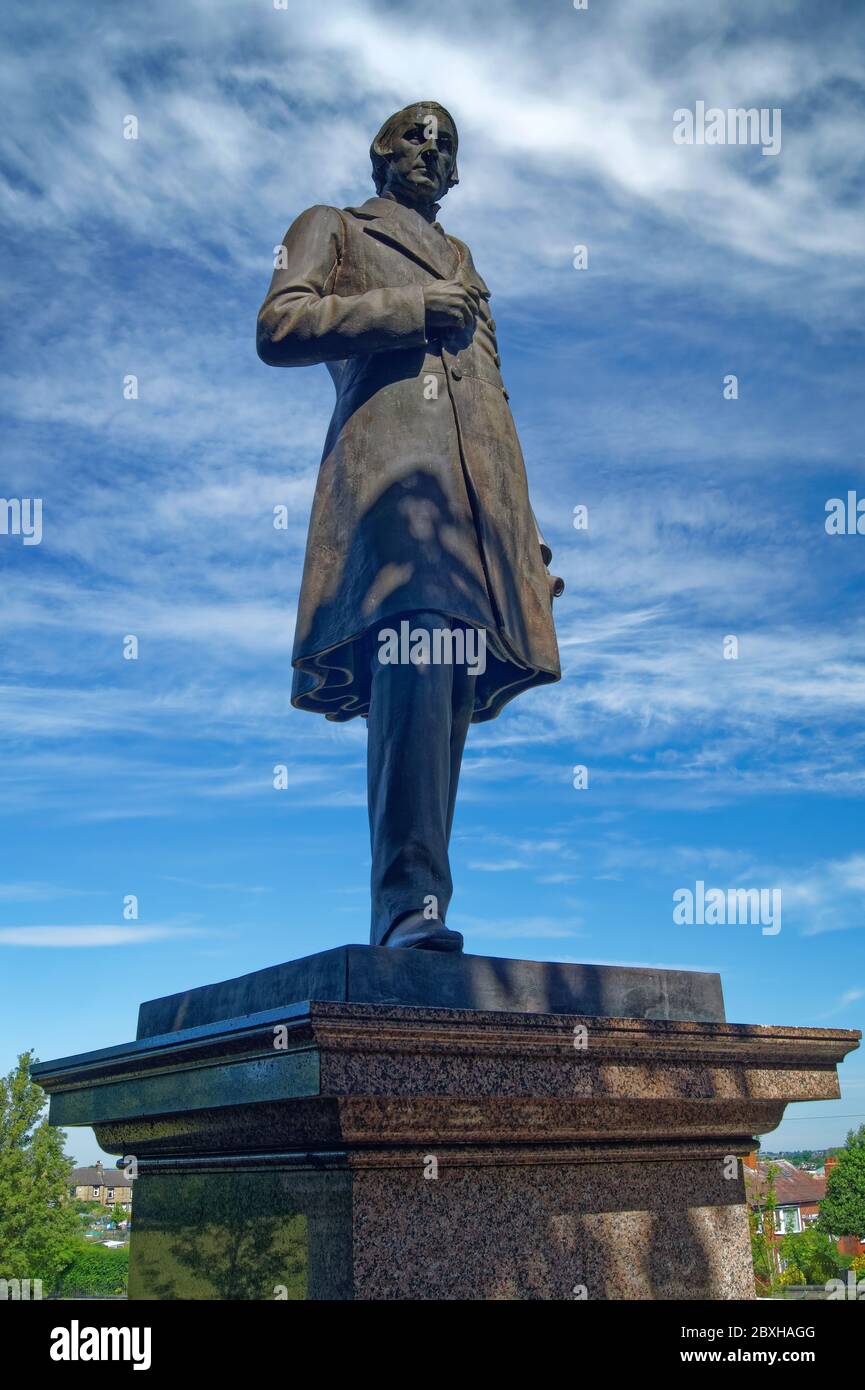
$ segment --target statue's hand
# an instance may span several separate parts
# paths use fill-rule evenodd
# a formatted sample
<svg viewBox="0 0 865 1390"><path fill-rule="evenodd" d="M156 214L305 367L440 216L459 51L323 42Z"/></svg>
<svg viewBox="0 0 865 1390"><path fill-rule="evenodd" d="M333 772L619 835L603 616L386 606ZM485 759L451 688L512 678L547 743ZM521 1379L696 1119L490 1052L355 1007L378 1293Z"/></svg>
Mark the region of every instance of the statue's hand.
<svg viewBox="0 0 865 1390"><path fill-rule="evenodd" d="M460 280L447 281L435 281L425 286L423 291L428 329L452 330L473 327L479 311L481 295L477 288Z"/></svg>

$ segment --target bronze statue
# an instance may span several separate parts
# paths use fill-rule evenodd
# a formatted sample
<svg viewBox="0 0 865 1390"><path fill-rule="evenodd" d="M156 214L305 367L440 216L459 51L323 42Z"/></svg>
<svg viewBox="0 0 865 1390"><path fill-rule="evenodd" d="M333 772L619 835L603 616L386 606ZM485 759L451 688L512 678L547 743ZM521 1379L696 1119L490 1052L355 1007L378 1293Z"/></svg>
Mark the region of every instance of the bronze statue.
<svg viewBox="0 0 865 1390"><path fill-rule="evenodd" d="M461 760L469 723L491 719L520 691L561 677L551 604L564 585L546 570L551 557L530 507L524 463L502 379L489 292L466 245L445 233L436 219L440 200L457 182L457 125L435 101L406 107L386 121L370 147L376 195L358 207L315 206L302 213L290 228L258 319L258 355L271 366L328 365L338 395L320 467L310 523L293 654L293 705L338 720L367 716L373 944L461 951L462 936L444 925L452 890L448 848Z"/></svg>

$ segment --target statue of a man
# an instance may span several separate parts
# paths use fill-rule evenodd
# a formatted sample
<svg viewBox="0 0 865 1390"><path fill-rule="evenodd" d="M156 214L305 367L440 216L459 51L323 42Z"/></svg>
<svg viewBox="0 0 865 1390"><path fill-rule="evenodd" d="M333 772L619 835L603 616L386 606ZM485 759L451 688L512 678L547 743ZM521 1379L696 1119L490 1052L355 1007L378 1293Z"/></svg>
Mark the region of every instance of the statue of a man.
<svg viewBox="0 0 865 1390"><path fill-rule="evenodd" d="M502 378L489 292L465 244L446 234L436 219L441 198L457 183L458 132L450 114L436 102L419 102L387 119L370 147L376 195L358 207L313 206L298 217L287 234L258 322L258 354L268 365L286 367L326 363L338 397L323 452L311 516L293 652L293 705L338 720L368 717L368 800L372 854L372 944L461 951L463 936L444 925L452 891L448 851L460 766L469 723L491 719L519 692L561 676L551 603L563 586L546 569L551 557L530 507L524 464Z"/></svg>

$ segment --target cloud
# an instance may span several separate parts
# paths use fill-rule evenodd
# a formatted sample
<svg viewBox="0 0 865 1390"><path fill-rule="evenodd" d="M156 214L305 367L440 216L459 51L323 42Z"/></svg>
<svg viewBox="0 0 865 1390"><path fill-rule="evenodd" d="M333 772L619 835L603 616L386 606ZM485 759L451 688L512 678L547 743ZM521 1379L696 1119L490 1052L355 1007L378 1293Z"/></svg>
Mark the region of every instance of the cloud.
<svg viewBox="0 0 865 1390"><path fill-rule="evenodd" d="M205 891L236 892L256 894L269 893L273 891L272 885L262 885L217 881L202 881L174 875L162 875L163 881L182 885Z"/></svg>
<svg viewBox="0 0 865 1390"><path fill-rule="evenodd" d="M809 937L840 930L847 930L865 927L865 915L862 908L862 892L865 881L865 853L856 853L841 859L833 859L814 866L796 875L790 875L785 890L808 917L801 934Z"/></svg>
<svg viewBox="0 0 865 1390"><path fill-rule="evenodd" d="M481 938L492 938L504 940L560 939L581 935L581 925L578 920L568 924L557 918L546 916L530 916L518 918L496 918L495 922L459 913L453 913L451 925L471 935L472 939Z"/></svg>
<svg viewBox="0 0 865 1390"><path fill-rule="evenodd" d="M0 883L0 902L7 901L11 902L46 901L61 897L76 896L82 893L81 889L38 881L30 882L14 882Z"/></svg>
<svg viewBox="0 0 865 1390"><path fill-rule="evenodd" d="M824 500L862 451L857 369L848 347L862 288L857 81L865 40L832 14L816 25L784 0L733 0L717 11L675 0L537 11L515 3L452 6L444 33L439 13L409 2L397 27L386 4L337 0L325 10L161 0L115 24L54 7L51 22L0 60L17 117L0 131L7 197L3 227L19 264L7 301L11 384L4 489L45 497L44 545L4 556L2 717L13 746L3 767L6 807L68 807L74 778L79 817L181 814L187 802L239 804L267 794L267 768L283 759L310 809L363 805L363 726L338 731L289 708L289 658L311 495L333 395L325 371L267 371L253 355L253 322L284 226L310 202L356 202L368 194L368 140L388 110L435 87L461 123L461 181L441 213L446 226L467 239L494 291L504 355L519 366L512 398L538 512L568 587L555 609L566 676L559 686L524 696L470 738L460 803L488 804L525 786L564 804L575 762L590 764L593 805L613 815L625 808L711 807L800 791L851 799L865 791L860 713L865 692L865 626L848 592L863 573L863 556L822 532ZM750 148L675 147L671 113L699 99L723 106L782 106L785 146L775 161ZM741 376L741 400L724 404L718 384L731 363ZM739 661L723 662L719 642L730 631L741 637ZM130 631L140 638L139 662L123 662L120 642ZM532 863L531 849L497 846L504 863ZM590 272L571 268L575 242L590 245ZM589 532L572 529L575 503L589 504ZM105 741L127 739L140 753L114 756ZM122 399L126 373L139 377L139 399ZM140 119L139 140L122 138L127 113ZM288 506L288 530L273 529L275 504Z"/></svg>
<svg viewBox="0 0 865 1390"><path fill-rule="evenodd" d="M602 837L592 833L581 846L594 864L604 871L594 878L628 883L633 891L659 908L672 910L672 892L679 887L691 887L699 878L708 888L777 890L781 896L784 926L804 938L865 926L861 905L861 888L865 857L860 851L841 858L830 857L780 862L752 844L686 844L655 839L638 841L615 833Z"/></svg>
<svg viewBox="0 0 865 1390"><path fill-rule="evenodd" d="M321 946L328 901L342 923L365 872L365 725L333 725L290 708L290 655L311 501L334 393L326 370L268 370L254 355L254 321L284 228L310 203L356 204L370 194L368 145L384 114L419 96L443 99L459 120L461 180L440 213L445 229L466 240L492 290L504 371L537 513L568 587L555 608L565 679L522 696L468 738L452 853L458 894L447 918L482 945L579 962L581 942L653 969L721 968L643 960L648 931L668 956L683 944L669 924L673 887L694 882L781 887L785 922L771 985L784 1016L801 1020L823 1000L841 1022L863 1001L856 961L865 861L854 818L865 789L863 544L825 536L825 499L859 487L864 441L859 360L863 290L861 74L865 37L841 7L754 0L618 0L614 6L448 0L437 10L410 0L398 12L384 0L334 0L327 6L157 1L113 16L50 2L39 26L13 13L0 67L13 117L0 127L1 232L14 273L5 289L4 493L44 500L44 543L27 549L0 537L4 844L17 879L0 887L10 991L4 1018L53 987L35 950L66 950L56 989L139 946L160 977L177 956L187 984L220 933L236 943L207 968L231 974ZM216 895L207 915L119 925L21 925L62 896L92 891L89 922L101 920L103 866L114 862L152 903L199 889ZM782 107L783 153L771 160L752 147L675 147L672 112L695 103ZM717 937L729 996L765 998L747 935ZM17 969L42 971L37 991L14 990ZM256 910L239 927L229 913L247 891ZM276 762L289 766L288 795L271 786ZM126 633L139 636L139 660L122 660ZM590 769L588 792L572 788L575 763ZM739 660L723 660L721 639L738 635ZM739 399L723 400L723 376L738 376ZM139 117L139 140L122 139L126 114ZM588 506L589 530L573 529L575 505ZM588 270L573 268L576 244L588 246ZM126 375L138 378L138 399L123 399ZM272 525L277 504L287 507L287 529Z"/></svg>
<svg viewBox="0 0 865 1390"><path fill-rule="evenodd" d="M312 201L356 199L368 185L367 145L385 113L429 89L429 72L460 121L462 182L454 200L467 230L487 232L490 216L509 219L512 267L525 247L539 269L566 256L581 223L620 274L627 265L643 278L698 276L698 246L719 269L725 256L727 288L749 295L781 291L774 268L809 264L797 313L826 290L861 281L858 215L848 191L860 165L854 92L861 66L862 39L838 17L808 28L806 44L785 33L790 4L765 5L757 18L747 0L728 0L721 24L705 11L696 19L679 0L631 1L596 13L534 11L511 0L495 6L464 5L450 13L447 28L418 0L403 7L400 26L385 5L336 0L325 9L238 8L227 0L192 0L180 21L167 0L157 1L114 27L57 10L23 63L7 57L4 74L20 119L5 135L9 219L48 237L57 225L99 220L215 271L225 259L244 269L261 262L289 215ZM672 141L673 111L698 99L723 106L781 105L786 128L783 155L771 161L751 147L678 147ZM678 231L684 253L672 264L627 254L629 207ZM55 93L53 125L35 119L48 75ZM123 139L123 118L131 112L141 122L138 140Z"/></svg>
<svg viewBox="0 0 865 1390"><path fill-rule="evenodd" d="M510 859L511 860L488 861L471 861L468 865L469 870L473 871L497 873L524 869L526 865L522 860Z"/></svg>
<svg viewBox="0 0 865 1390"><path fill-rule="evenodd" d="M0 945L41 948L100 948L123 945L130 946L168 940L208 935L207 929L154 924L141 926L137 923L131 926L109 924L95 925L58 925L0 927Z"/></svg>

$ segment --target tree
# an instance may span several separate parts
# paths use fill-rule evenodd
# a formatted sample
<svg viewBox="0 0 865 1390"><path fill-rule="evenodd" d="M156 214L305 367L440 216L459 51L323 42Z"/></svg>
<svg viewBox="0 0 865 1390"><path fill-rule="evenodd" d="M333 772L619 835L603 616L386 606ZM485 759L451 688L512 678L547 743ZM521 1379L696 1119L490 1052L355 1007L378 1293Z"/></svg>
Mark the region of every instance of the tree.
<svg viewBox="0 0 865 1390"><path fill-rule="evenodd" d="M780 1283L777 1252L777 1238L775 1232L776 1190L775 1179L779 1169L770 1163L766 1170L766 1186L762 1207L759 1200L759 1193L754 1194L753 1205L749 1203L748 1211L752 1256L757 1292L761 1297L771 1297Z"/></svg>
<svg viewBox="0 0 865 1390"><path fill-rule="evenodd" d="M115 1203L110 1212L109 1217L111 1221L118 1225L128 1219L128 1214L120 1203Z"/></svg>
<svg viewBox="0 0 865 1390"><path fill-rule="evenodd" d="M104 1209L102 1204L94 1199L82 1200L84 1199L72 1199L72 1204L75 1211L82 1217L89 1217L101 1214Z"/></svg>
<svg viewBox="0 0 865 1390"><path fill-rule="evenodd" d="M29 1078L32 1053L24 1053L5 1078L0 1078L0 1279L42 1279L45 1293L50 1292L71 1257L72 1242L80 1230L80 1220L69 1200L68 1191L72 1160L64 1156L65 1133L49 1127L44 1112L46 1097L44 1091Z"/></svg>
<svg viewBox="0 0 865 1390"><path fill-rule="evenodd" d="M832 1237L811 1227L806 1231L785 1236L780 1243L780 1254L786 1266L782 1277L785 1284L799 1284L814 1285L825 1284L829 1279L836 1278L849 1262L840 1256L835 1242Z"/></svg>
<svg viewBox="0 0 865 1390"><path fill-rule="evenodd" d="M821 1203L818 1229L837 1238L843 1235L865 1237L865 1123L857 1130L848 1132L846 1146L838 1152L838 1163L829 1171L826 1195Z"/></svg>
<svg viewBox="0 0 865 1390"><path fill-rule="evenodd" d="M108 1298L126 1295L128 1279L128 1249L110 1249L78 1240L72 1249L70 1262L63 1272L57 1291L62 1298L77 1299L84 1297Z"/></svg>

